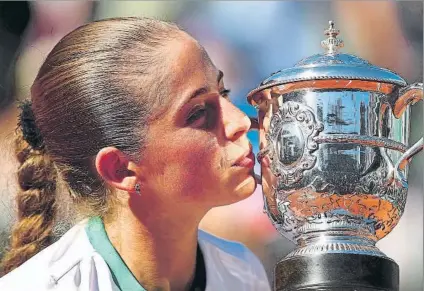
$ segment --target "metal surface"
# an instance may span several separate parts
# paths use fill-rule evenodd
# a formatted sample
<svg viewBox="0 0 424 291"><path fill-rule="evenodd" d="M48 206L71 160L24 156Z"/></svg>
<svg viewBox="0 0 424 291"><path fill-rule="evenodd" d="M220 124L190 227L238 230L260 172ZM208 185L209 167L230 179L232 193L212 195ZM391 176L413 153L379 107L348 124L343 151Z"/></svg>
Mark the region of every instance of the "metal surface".
<svg viewBox="0 0 424 291"><path fill-rule="evenodd" d="M378 67L371 64L365 60L350 54L338 53L338 51L343 45L343 41L337 38L339 31L334 28L334 23L330 21L330 26L324 33L329 37L321 43L325 50L324 54L317 54L306 58L297 63L294 67L285 69L272 74L271 76L263 81L260 86L249 93L249 97L264 89L279 85L300 81L313 80L338 79L360 80L380 82L402 86L406 86L406 81L401 77L390 70Z"/></svg>
<svg viewBox="0 0 424 291"><path fill-rule="evenodd" d="M304 257L323 256L331 254L361 255L388 259L374 244L392 231L399 221L404 211L407 195L407 179L408 161L424 147L422 139L410 148L408 143L410 132L410 105L423 98L423 87L421 83L407 86L403 79L394 73L373 66L357 57L337 53L342 44L336 37L338 33L332 23L326 33L329 39L322 41L328 52L324 55L314 56L301 62L298 68L285 70L265 81L249 95L248 101L258 109L258 121L260 144L261 181L264 197L264 209L280 233L297 244L297 248L285 259ZM293 72L309 67L315 73L294 78ZM344 60L342 64L333 60Z"/></svg>

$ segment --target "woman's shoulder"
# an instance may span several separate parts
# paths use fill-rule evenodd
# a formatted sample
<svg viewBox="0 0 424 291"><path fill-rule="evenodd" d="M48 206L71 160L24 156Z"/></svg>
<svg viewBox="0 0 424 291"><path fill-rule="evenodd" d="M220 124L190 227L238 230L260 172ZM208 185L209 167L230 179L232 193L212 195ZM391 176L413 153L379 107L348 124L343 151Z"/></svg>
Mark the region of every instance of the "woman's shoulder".
<svg viewBox="0 0 424 291"><path fill-rule="evenodd" d="M218 249L219 251L229 255L230 256L235 257L241 260L248 262L252 260L252 256L255 257L253 253L243 244L239 242L229 240L221 238L203 230L199 230L199 241L202 246L209 248Z"/></svg>
<svg viewBox="0 0 424 291"><path fill-rule="evenodd" d="M56 286L58 281L64 279L65 275L70 272L86 257L95 252L86 238L84 229L85 221L74 226L57 241L40 252L11 272L0 278L0 290L14 291L39 290L49 290Z"/></svg>
<svg viewBox="0 0 424 291"><path fill-rule="evenodd" d="M214 269L214 272L207 273L210 275L220 271L219 278L228 278L224 286L228 290L229 286L233 286L237 290L242 289L241 285L249 290L270 290L269 285L268 278L264 268L261 262L255 254L242 243L228 240L215 236L205 231L199 230L199 243L204 256L207 268Z"/></svg>

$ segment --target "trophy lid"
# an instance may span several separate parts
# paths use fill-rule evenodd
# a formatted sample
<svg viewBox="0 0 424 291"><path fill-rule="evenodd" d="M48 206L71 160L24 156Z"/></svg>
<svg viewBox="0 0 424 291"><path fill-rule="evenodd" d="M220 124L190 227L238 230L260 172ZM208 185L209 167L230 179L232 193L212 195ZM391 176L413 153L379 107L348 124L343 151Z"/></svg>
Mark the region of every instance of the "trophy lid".
<svg viewBox="0 0 424 291"><path fill-rule="evenodd" d="M256 93L262 90L278 85L302 81L339 79L350 80L358 80L379 82L403 86L407 84L405 80L395 73L389 70L375 66L363 59L351 54L339 53L338 50L343 47L343 41L338 38L339 30L335 29L333 21L329 21L329 27L325 32L328 38L320 42L325 51L324 53L313 55L302 60L293 67L278 71L262 82L259 87L253 90L248 94L249 98Z"/></svg>

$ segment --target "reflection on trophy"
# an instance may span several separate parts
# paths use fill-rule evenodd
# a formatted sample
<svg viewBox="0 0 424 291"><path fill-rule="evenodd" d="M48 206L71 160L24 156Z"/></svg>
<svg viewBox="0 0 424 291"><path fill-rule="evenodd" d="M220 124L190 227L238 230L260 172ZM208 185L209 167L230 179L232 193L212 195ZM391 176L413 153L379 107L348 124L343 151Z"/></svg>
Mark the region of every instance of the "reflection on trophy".
<svg viewBox="0 0 424 291"><path fill-rule="evenodd" d="M261 171L265 210L280 233L297 244L297 248L277 264L275 271L275 290L399 290L399 274L398 265L375 246L376 242L386 236L397 225L404 211L408 187L407 178L408 164L412 157L423 148L423 138L412 146L408 144L410 128L410 106L423 98L423 83L407 85L404 79L389 70L377 67L356 56L338 52L344 43L337 37L339 33L330 20L330 26L325 32L328 38L321 42L326 52L303 59L293 67L274 73L248 94L248 101L258 109Z"/></svg>

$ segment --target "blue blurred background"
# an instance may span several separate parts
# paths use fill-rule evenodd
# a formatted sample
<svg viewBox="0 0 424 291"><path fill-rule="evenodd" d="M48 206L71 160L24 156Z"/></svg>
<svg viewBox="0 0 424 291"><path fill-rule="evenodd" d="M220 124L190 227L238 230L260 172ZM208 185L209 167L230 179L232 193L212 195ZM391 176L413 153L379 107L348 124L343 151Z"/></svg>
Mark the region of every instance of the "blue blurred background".
<svg viewBox="0 0 424 291"><path fill-rule="evenodd" d="M246 94L272 73L291 66L303 58L322 51L320 44L329 20L334 20L346 45L341 51L358 55L376 65L396 71L410 83L423 81L423 2L405 1L401 2L377 1L294 2L288 1L218 1L214 2L192 1L110 1L98 2L76 1L46 1L22 2L0 2L0 153L2 164L0 169L0 256L6 242L10 227L15 218L14 203L16 162L13 157L10 142L16 122L17 113L14 102L29 97L29 89L42 62L47 54L61 37L78 26L91 20L122 16L145 16L174 21L197 39L206 49L217 67L224 71L226 86L232 90L232 101L248 115L255 115L257 111L246 102ZM295 247L276 232L262 211L263 204L260 188L246 201L212 210L202 222L201 227L217 235L245 243L259 256L265 265L271 281L274 264ZM413 161L410 172L410 190L405 213L400 223L391 234L378 243L379 248L400 265L401 291L414 291L423 289L423 154ZM421 102L412 109L412 141L423 135L423 107ZM253 131L249 136L257 153L258 137Z"/></svg>

